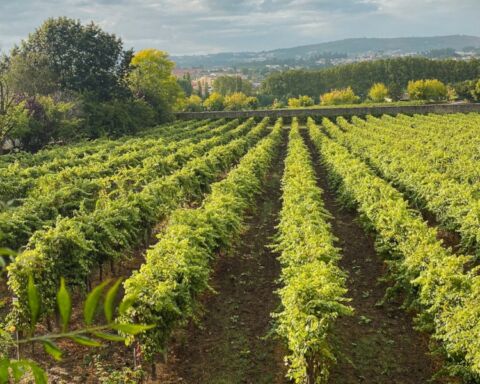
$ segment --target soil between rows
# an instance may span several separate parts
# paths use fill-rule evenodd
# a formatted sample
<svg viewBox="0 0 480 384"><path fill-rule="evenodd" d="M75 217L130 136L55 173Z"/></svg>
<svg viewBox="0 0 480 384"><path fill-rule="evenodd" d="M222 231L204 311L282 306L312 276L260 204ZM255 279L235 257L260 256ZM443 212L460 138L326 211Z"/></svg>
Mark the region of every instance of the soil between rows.
<svg viewBox="0 0 480 384"><path fill-rule="evenodd" d="M340 318L335 324L332 331L337 363L331 368L330 384L352 384L357 383L380 384L416 384L425 383L433 376L437 363L429 356L428 337L413 331L411 317L399 308L399 303L387 302L381 306L377 305L384 296L387 285L379 280L386 272L385 265L375 250L373 237L365 232L358 222L358 215L341 207L328 183L327 171L321 163L317 152L308 136L307 131L302 132L312 155L317 175L319 187L324 191L323 196L325 206L332 216L331 224L333 233L338 239L337 245L342 249L340 267L348 273L347 286L351 304L355 311L353 316Z"/></svg>

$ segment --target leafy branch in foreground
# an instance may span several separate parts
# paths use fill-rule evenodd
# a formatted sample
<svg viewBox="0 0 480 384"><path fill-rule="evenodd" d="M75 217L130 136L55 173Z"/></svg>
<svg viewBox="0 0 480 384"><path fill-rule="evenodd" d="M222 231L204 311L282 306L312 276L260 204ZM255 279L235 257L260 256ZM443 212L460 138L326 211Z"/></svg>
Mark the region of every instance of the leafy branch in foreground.
<svg viewBox="0 0 480 384"><path fill-rule="evenodd" d="M102 346L102 341L115 342L126 342L126 336L135 336L153 327L141 324L122 323L115 320L115 314L124 315L132 303L132 300L123 300L117 308L116 302L122 280L107 280L95 287L88 295L83 306L83 327L71 330L72 298L62 277L56 298L59 320L60 332L42 335L35 333L38 320L42 309L39 291L32 276L30 274L27 288L30 319L28 336L20 339L9 338L2 341L4 349L15 348L17 352L17 358L11 358L4 352L0 358L0 384L18 382L27 374L31 374L36 384L47 383L47 374L37 363L29 359L21 359L19 353L21 345L32 344L41 344L46 353L56 360L61 361L64 352L58 344L59 341L68 340L82 346L93 348ZM104 324L97 324L94 319L102 306L105 320ZM13 254L2 248L1 253L7 255ZM12 325L9 330L14 332L17 328Z"/></svg>

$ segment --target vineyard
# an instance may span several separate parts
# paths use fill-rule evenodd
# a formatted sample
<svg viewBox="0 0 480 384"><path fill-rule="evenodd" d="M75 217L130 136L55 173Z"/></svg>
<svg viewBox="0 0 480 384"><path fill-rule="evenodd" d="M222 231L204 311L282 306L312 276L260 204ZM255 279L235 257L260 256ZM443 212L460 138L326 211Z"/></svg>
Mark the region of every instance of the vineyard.
<svg viewBox="0 0 480 384"><path fill-rule="evenodd" d="M0 155L0 248L16 251L4 267L1 348L11 357L34 359L48 373L49 382L124 383L381 383L480 383L480 280L478 262L480 254L480 114L396 115L281 120L270 118L191 120L174 122L115 140L101 139L34 152ZM72 327L79 326L83 301L90 290L108 279L122 279L117 320L123 324L148 324L142 333L101 336L102 346L83 340L82 347L63 344L65 358L56 362L49 356L57 346L44 343L45 349L23 346L15 352L2 341L35 332L51 332L60 327L59 287L64 278L72 295ZM41 310L33 323L32 285ZM0 383L5 382L0 366ZM114 301L113 293L104 300Z"/></svg>

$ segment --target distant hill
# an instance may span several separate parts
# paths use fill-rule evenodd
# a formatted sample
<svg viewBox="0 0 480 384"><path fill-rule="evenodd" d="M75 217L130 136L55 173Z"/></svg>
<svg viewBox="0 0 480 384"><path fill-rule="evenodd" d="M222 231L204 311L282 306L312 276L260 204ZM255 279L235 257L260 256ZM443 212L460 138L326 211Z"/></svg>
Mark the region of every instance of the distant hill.
<svg viewBox="0 0 480 384"><path fill-rule="evenodd" d="M458 51L468 48L480 49L480 37L463 35L451 35L449 36L392 38L354 38L322 43L260 52L250 52L224 53L204 55L178 56L172 58L179 67L218 67L239 65L274 64L301 62L307 62L324 57L328 58L345 57L353 58L373 54L387 57L391 56L409 54L418 54L434 50L440 50L449 48Z"/></svg>

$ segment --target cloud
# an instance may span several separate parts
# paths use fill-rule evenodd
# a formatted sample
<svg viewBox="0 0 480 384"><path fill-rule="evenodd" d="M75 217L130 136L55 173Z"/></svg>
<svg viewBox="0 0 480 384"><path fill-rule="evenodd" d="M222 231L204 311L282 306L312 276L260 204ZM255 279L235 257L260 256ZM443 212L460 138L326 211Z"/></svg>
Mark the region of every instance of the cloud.
<svg viewBox="0 0 480 384"><path fill-rule="evenodd" d="M251 0L19 0L15 1L0 1L0 48L8 49L25 37L47 18L65 15L87 22L93 20L109 31L117 34L125 41L125 45L137 49L152 47L166 50L174 54L203 53L244 50L265 50L313 43L350 37L383 37L423 35L441 35L457 33L480 35L480 25L476 20L480 10L480 2L476 0Z"/></svg>

